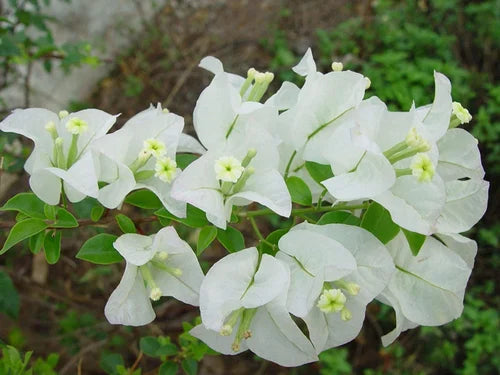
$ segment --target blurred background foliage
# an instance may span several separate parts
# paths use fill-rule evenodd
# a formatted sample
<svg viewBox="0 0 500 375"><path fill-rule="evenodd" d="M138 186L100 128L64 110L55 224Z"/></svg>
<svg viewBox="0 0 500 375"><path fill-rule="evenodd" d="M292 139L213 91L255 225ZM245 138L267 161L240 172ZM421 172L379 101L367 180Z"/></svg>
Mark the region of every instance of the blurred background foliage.
<svg viewBox="0 0 500 375"><path fill-rule="evenodd" d="M370 306L363 331L353 343L322 353L319 363L290 370L262 361L247 353L234 358L218 356L186 333L196 318L196 310L168 300L157 305L158 320L153 324L141 329L111 327L103 318L102 307L121 274L120 268L76 264L71 257L86 236L81 234L72 239L78 243L67 248L65 261L50 269L49 288L35 285L24 274L32 256L28 250L3 255L0 270L0 296L2 355L0 359L0 374L33 374L76 373L85 354L94 350L101 353L100 358L86 357L83 373L132 374L289 374L439 374L475 375L500 373L500 329L498 283L500 220L497 214L499 208L500 144L500 96L498 59L500 48L500 1L431 0L317 1L282 0L273 2L219 1L201 1L171 2L150 22L146 23L140 41L116 59L112 72L99 83L93 95L85 100L69 98L71 110L94 106L115 113L122 112L120 123L152 102L161 102L175 112L185 116L189 131L195 99L211 77L195 68L201 56L212 54L223 59L227 70L243 74L250 65L276 72L275 89L283 80L302 81L290 71L310 45L322 71L328 71L332 61L341 61L346 69L358 71L370 77L372 84L367 96L375 95L386 101L392 110L408 110L414 101L417 106L431 102L433 97L433 70L442 72L452 80L454 98L468 108L474 118L466 128L479 140L487 178L491 182L489 208L483 220L467 234L478 241L479 251L466 296L463 317L443 327L424 327L406 332L389 348L380 347L379 337L393 328L395 315L389 308L374 303ZM48 0L9 1L18 11L0 18L0 86L5 87L16 79L27 79L30 64L42 63L48 71L56 61L65 69L81 64L98 64L87 42L57 46L47 25L52 20L42 14ZM0 134L0 146L4 170L21 174L18 192L27 185L21 167L30 149L29 144L12 135ZM87 200L74 208L79 217L88 217L93 203ZM217 260L217 248L210 256L205 254L203 260L208 264ZM195 245L196 234L185 232L182 236ZM270 218L267 231L280 224L278 218ZM40 32L36 38L25 31L34 27ZM36 307L34 315L23 306ZM41 335L49 335L52 339L40 339ZM29 91L25 105L29 105Z"/></svg>

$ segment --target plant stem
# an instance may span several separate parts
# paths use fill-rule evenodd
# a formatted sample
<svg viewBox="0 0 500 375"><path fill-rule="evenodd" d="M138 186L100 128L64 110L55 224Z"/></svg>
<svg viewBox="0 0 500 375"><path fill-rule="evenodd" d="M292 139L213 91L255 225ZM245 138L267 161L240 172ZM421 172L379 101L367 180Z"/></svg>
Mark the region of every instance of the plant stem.
<svg viewBox="0 0 500 375"><path fill-rule="evenodd" d="M284 178L285 182L288 176L289 172L291 165L297 153L297 151L294 151L291 155L291 156L287 164L284 174Z"/></svg>
<svg viewBox="0 0 500 375"><path fill-rule="evenodd" d="M334 206L322 206L318 208L316 207L301 208L293 209L290 216L296 216L294 215L301 214L319 212L325 212L346 210L363 209L368 208L369 203L361 203L363 204L351 205L341 204ZM240 217L248 217L248 218L257 216L270 215L275 212L267 208L257 210L238 213Z"/></svg>

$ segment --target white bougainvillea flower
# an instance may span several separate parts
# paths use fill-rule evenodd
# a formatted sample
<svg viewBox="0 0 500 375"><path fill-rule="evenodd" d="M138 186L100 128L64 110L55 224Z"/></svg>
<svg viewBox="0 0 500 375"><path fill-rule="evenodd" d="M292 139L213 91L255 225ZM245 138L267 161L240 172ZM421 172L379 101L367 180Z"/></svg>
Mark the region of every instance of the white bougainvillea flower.
<svg viewBox="0 0 500 375"><path fill-rule="evenodd" d="M156 317L150 300L156 301L162 296L171 296L185 303L197 306L199 298L198 292L203 278L203 274L195 254L188 244L180 239L173 227L164 227L156 235L148 236L133 234L124 234L117 239L113 245L116 249L126 260L126 268L120 283L111 295L105 307L105 316L111 324L119 324L133 326L138 326L148 324Z"/></svg>
<svg viewBox="0 0 500 375"><path fill-rule="evenodd" d="M271 209L280 215L288 217L291 211L291 199L282 175L278 172L279 156L274 138L269 134L257 128L249 127L244 134L239 132L220 147L209 151L204 155L189 165L175 180L172 187L172 198L192 204L206 212L208 220L220 228L226 228L226 223L230 218L233 205L240 206L247 205L252 202L257 202Z"/></svg>
<svg viewBox="0 0 500 375"><path fill-rule="evenodd" d="M469 123L472 119L472 117L468 110L461 105L461 103L457 102L453 102L452 105L452 117L450 123L450 128L453 128L457 126L462 124Z"/></svg>
<svg viewBox="0 0 500 375"><path fill-rule="evenodd" d="M446 202L436 225L436 231L442 233L459 233L469 230L484 214L487 208L489 183L483 180L485 174L481 162L480 152L477 145L478 141L471 134L464 130L456 128L448 130L446 134L438 141L439 157L437 168L437 173L444 179L446 191Z"/></svg>
<svg viewBox="0 0 500 375"><path fill-rule="evenodd" d="M366 305L374 299L387 285L394 271L392 259L384 245L370 233L359 227L341 224L315 225L304 223L295 227L280 239L277 258L287 263L291 270L291 284L289 289L287 305L291 313L304 319L308 327L310 337L318 353L329 348L347 343L358 335L364 320Z"/></svg>
<svg viewBox="0 0 500 375"><path fill-rule="evenodd" d="M260 357L277 363L283 366L295 366L318 360L315 351L311 343L294 322L287 311L285 305L290 276L289 270L284 263L266 254L260 258L256 248L249 248L226 256L212 266L205 278L200 289L200 308L202 323L189 332L220 353L233 355L249 349Z"/></svg>
<svg viewBox="0 0 500 375"><path fill-rule="evenodd" d="M296 104L281 116L278 124L279 128L279 133L283 140L294 147L304 160L327 164L328 160L322 155L321 150L329 147L327 142L331 134L341 121L345 114L353 110L363 99L365 88L365 78L361 74L350 71L334 71L324 74L317 72L310 48L301 61L293 70L299 74L306 75L306 82L299 92Z"/></svg>
<svg viewBox="0 0 500 375"><path fill-rule="evenodd" d="M396 313L396 329L382 337L383 344L388 345L396 339L401 332L419 325L434 326L445 324L461 315L463 308L463 299L466 285L472 269L474 257L477 249L474 242L459 235L438 235L445 244L432 237L427 237L417 256L412 254L405 236L401 233L386 245L393 258L396 269L387 287L381 294L379 298L382 302L391 305Z"/></svg>
<svg viewBox="0 0 500 375"><path fill-rule="evenodd" d="M0 130L7 132L14 132L30 138L35 144L33 152L25 163L25 169L30 175L30 187L37 196L45 202L51 205L55 205L59 203L62 188L70 201L77 202L85 198L85 196L97 197L98 190L95 161L89 150L94 141L105 134L115 122L116 117L96 109L88 109L69 114L67 111L61 111L61 117L49 110L38 108L16 110L0 123Z"/></svg>
<svg viewBox="0 0 500 375"><path fill-rule="evenodd" d="M107 208L116 208L121 204L129 192L136 189L147 188L156 194L166 208L174 214L181 217L185 217L185 204L175 200L170 196L171 184L180 170L177 166L175 160L176 152L180 150L197 153L203 152L203 148L191 137L181 134L184 122L182 117L164 110L158 105L141 112L133 117L119 130L100 139L93 144L93 149L99 154L100 168L99 180L108 183L99 190L98 200Z"/></svg>

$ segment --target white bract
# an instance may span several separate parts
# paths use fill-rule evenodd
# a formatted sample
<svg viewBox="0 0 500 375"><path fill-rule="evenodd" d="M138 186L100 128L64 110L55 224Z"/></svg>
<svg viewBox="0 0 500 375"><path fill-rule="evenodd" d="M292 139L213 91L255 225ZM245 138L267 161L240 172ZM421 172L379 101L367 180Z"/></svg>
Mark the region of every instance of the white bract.
<svg viewBox="0 0 500 375"><path fill-rule="evenodd" d="M119 237L114 243L114 247L126 259L126 267L120 283L111 295L105 307L105 315L110 323L134 326L138 326L147 324L154 320L155 316L150 300L156 301L162 296L171 296L185 303L197 306L199 298L199 289L203 278L203 274L195 254L188 244L180 239L173 227L164 227L156 235L148 236L136 234L125 234Z"/></svg>
<svg viewBox="0 0 500 375"><path fill-rule="evenodd" d="M184 125L183 118L164 110L158 105L141 112L127 121L121 129L100 139L93 144L93 149L99 156L100 167L99 180L107 184L99 190L98 199L105 207L116 208L121 204L129 192L136 189L147 188L156 194L166 208L174 214L181 217L185 217L185 203L174 200L170 194L171 184L180 171L175 161L176 151L184 151L200 153L203 149L195 140L181 133Z"/></svg>
<svg viewBox="0 0 500 375"><path fill-rule="evenodd" d="M34 142L34 148L24 167L30 175L30 187L39 198L50 205L59 204L62 187L70 202L77 202L88 196L97 197L98 191L97 177L99 169L90 150L94 141L106 133L115 122L116 117L96 109L88 109L69 114L62 110L60 116L48 110L39 108L17 109L0 123L0 130L7 132L12 132L26 136Z"/></svg>
<svg viewBox="0 0 500 375"><path fill-rule="evenodd" d="M280 239L277 257L288 264L291 270L291 283L288 295L287 307L291 313L304 319L308 327L310 337L318 353L329 348L345 344L355 338L361 329L364 320L366 305L374 299L387 285L394 271L394 266L391 258L385 247L372 234L361 228L342 224L315 225L304 223L296 226Z"/></svg>
<svg viewBox="0 0 500 375"><path fill-rule="evenodd" d="M236 354L248 349L261 357L285 366L295 366L318 360L315 351L311 343L294 322L285 308L286 295L290 280L289 270L284 263L266 254L260 256L256 248L249 248L226 256L212 266L201 285L200 294L200 308L202 324L189 331L192 335L200 339L216 350L224 354Z"/></svg>
<svg viewBox="0 0 500 375"><path fill-rule="evenodd" d="M396 313L396 328L382 338L384 345L388 345L396 339L401 332L418 325L435 326L447 323L461 315L463 308L463 299L466 285L472 269L474 257L477 249L474 242L458 235L439 235L445 245L433 237L427 237L417 256L412 255L405 236L401 233L386 245L393 258L396 269L387 287L379 297L381 301L392 306Z"/></svg>

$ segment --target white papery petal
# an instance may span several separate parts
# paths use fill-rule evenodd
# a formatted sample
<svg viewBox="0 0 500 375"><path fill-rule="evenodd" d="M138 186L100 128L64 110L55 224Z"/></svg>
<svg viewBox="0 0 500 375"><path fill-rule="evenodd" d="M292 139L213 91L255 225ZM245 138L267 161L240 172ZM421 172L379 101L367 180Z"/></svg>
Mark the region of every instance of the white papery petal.
<svg viewBox="0 0 500 375"><path fill-rule="evenodd" d="M207 56L203 58L202 59L198 66L214 74L214 75L225 72L224 71L223 64L218 58L211 56Z"/></svg>
<svg viewBox="0 0 500 375"><path fill-rule="evenodd" d="M276 254L276 258L288 265L290 272L291 281L288 293L287 308L293 315L300 317L304 317L313 307L323 287L324 279L323 270L320 270L319 274L313 276L306 272L294 258L281 251Z"/></svg>
<svg viewBox="0 0 500 375"><path fill-rule="evenodd" d="M404 141L410 129L418 124L418 120L415 111L405 112L397 112L385 111L380 121L379 128L374 140L379 146L382 151L385 151L389 149L400 142Z"/></svg>
<svg viewBox="0 0 500 375"><path fill-rule="evenodd" d="M447 233L460 233L468 230L479 221L486 211L488 199L489 182L480 180L468 180L464 181L458 180L446 182L446 202L436 225L436 232Z"/></svg>
<svg viewBox="0 0 500 375"><path fill-rule="evenodd" d="M73 118L78 118L86 122L88 126L87 130L81 133L78 138L78 151L80 155L86 151L92 142L106 134L116 121L117 116L111 115L101 110L95 109L87 109L79 111L69 114L69 115L56 123L59 136L63 138L66 147L70 146L72 135L66 128L66 124Z"/></svg>
<svg viewBox="0 0 500 375"><path fill-rule="evenodd" d="M201 340L214 350L222 354L227 355L235 355L245 351L248 349L247 340L242 340L240 343L240 349L236 352L232 350L232 343L234 342L237 331L237 327L234 327L232 334L229 336L223 336L217 331L211 330L206 328L201 324L195 327L189 331L191 335Z"/></svg>
<svg viewBox="0 0 500 375"><path fill-rule="evenodd" d="M398 177L393 187L389 190L377 196L371 198L380 204L390 212L392 220L397 224L408 230L428 235L438 231L435 225L446 199L444 185L439 176L435 175L431 182L420 182L412 175Z"/></svg>
<svg viewBox="0 0 500 375"><path fill-rule="evenodd" d="M45 169L62 179L68 184L70 184L73 188L81 193L91 197L98 197L98 189L96 171L96 167L94 163L94 158L91 152L87 152L74 164L67 171L54 167Z"/></svg>
<svg viewBox="0 0 500 375"><path fill-rule="evenodd" d="M311 339L318 353L328 349L342 345L351 341L358 336L363 324L365 316L366 304L358 298L348 296L345 306L352 314L351 320L343 321L340 313L330 313L326 314L321 312L318 308L314 308L304 319L307 325Z"/></svg>
<svg viewBox="0 0 500 375"><path fill-rule="evenodd" d="M296 104L300 90L296 85L290 82L286 81L281 85L280 89L265 102L265 105L273 106L280 110L286 110L290 108Z"/></svg>
<svg viewBox="0 0 500 375"><path fill-rule="evenodd" d="M392 306L395 312L396 318L396 327L392 331L385 335L381 337L382 343L385 347L393 343L401 333L407 330L412 329L419 325L413 322L412 322L405 317L402 312L401 308L397 299L387 288L378 298L384 304Z"/></svg>
<svg viewBox="0 0 500 375"><path fill-rule="evenodd" d="M196 133L202 144L208 149L215 148L225 143L225 137L232 124L236 117L238 108L241 103L241 98L237 90L230 84L226 74L217 74L212 81L210 85L203 90L198 99L193 114L193 120Z"/></svg>
<svg viewBox="0 0 500 375"><path fill-rule="evenodd" d="M315 350L311 343L297 326L288 313L283 305L276 302L272 302L263 307L258 309L251 323L250 328L252 332L252 336L245 341L249 349L262 358L272 361L282 366L297 366L318 360Z"/></svg>
<svg viewBox="0 0 500 375"><path fill-rule="evenodd" d="M152 177L146 180L143 180L136 184L136 189L144 188L148 189L154 193L161 201L163 206L167 207L167 210L176 216L182 218L186 217L186 203L175 199L171 195L172 185L156 177ZM180 170L177 171L180 173Z"/></svg>
<svg viewBox="0 0 500 375"><path fill-rule="evenodd" d="M155 319L155 314L150 301L142 278L137 267L127 263L125 270L119 285L113 292L107 302L105 308L105 315L108 321L112 324L119 324L133 326L139 326L148 324Z"/></svg>
<svg viewBox="0 0 500 375"><path fill-rule="evenodd" d="M33 192L42 200L46 203L50 205L56 205L59 203L61 192L61 179L46 169L40 169L34 171L31 176L29 180L30 187Z"/></svg>
<svg viewBox="0 0 500 375"><path fill-rule="evenodd" d="M182 133L181 134L179 138L179 143L177 148L177 152L180 153L185 153L183 152L199 154L203 155L206 151L204 147L201 145L197 139L189 135Z"/></svg>
<svg viewBox="0 0 500 375"><path fill-rule="evenodd" d="M451 84L448 78L444 75L434 71L435 89L435 94L433 104L428 111L424 110L425 116L422 121L429 137L428 141L432 141L435 142L445 134L448 128L452 109Z"/></svg>
<svg viewBox="0 0 500 375"><path fill-rule="evenodd" d="M59 123L58 115L46 109L38 108L29 108L27 109L18 109L14 111L0 123L0 130L6 132L11 132L19 134L29 138L34 141L37 152L51 153L53 146L53 141L51 136L45 128L46 124L52 121L55 124Z"/></svg>
<svg viewBox="0 0 500 375"><path fill-rule="evenodd" d="M149 236L141 235L133 233L127 233L120 236L113 244L114 247L125 259L129 263L136 266L142 266L151 260L155 256L155 251L152 246L154 240Z"/></svg>
<svg viewBox="0 0 500 375"><path fill-rule="evenodd" d="M441 233L436 235L447 247L455 252L467 263L468 267L472 269L474 265L474 260L477 253L477 243L474 241L466 237L459 234L443 234Z"/></svg>
<svg viewBox="0 0 500 375"><path fill-rule="evenodd" d="M292 205L290 195L282 176L275 170L269 170L262 173L257 173L251 176L246 183L242 191L231 196L226 201L226 205L246 205L252 202L257 202L269 208L278 214L285 217L289 217L291 212Z"/></svg>
<svg viewBox="0 0 500 375"><path fill-rule="evenodd" d="M105 207L113 209L121 205L127 194L136 188L136 182L132 172L126 165L118 161L116 162L110 159L106 155L102 154L99 157L99 162L101 171L99 180L109 184L99 189L97 200Z"/></svg>
<svg viewBox="0 0 500 375"><path fill-rule="evenodd" d="M437 171L445 181L453 180L468 177L472 179L482 179L484 176L484 170L482 166L480 153L478 146L478 140L465 130L458 128L448 130L444 136L438 141L439 157L439 162L437 166Z"/></svg>
<svg viewBox="0 0 500 375"><path fill-rule="evenodd" d="M382 291L387 285L395 271L394 264L390 255L386 248L376 237L366 230L355 226L342 224L313 225L307 223L303 223L293 228L304 229L320 234L336 241L342 245L354 256L356 264L356 268L344 278L348 282L352 282L361 286L359 293L355 296L347 299L355 299L366 305Z"/></svg>
<svg viewBox="0 0 500 375"><path fill-rule="evenodd" d="M417 256L412 254L406 239L401 232L397 237L386 245L394 260L397 270L394 274L388 286L388 290L397 298L402 312L407 319L417 324L431 326L441 325L459 317L463 309L463 295L471 270L460 256L432 237L427 237Z"/></svg>
<svg viewBox="0 0 500 375"><path fill-rule="evenodd" d="M265 304L275 298L278 294L283 293L283 277L286 277L286 267L277 260L269 260L270 256L263 257L262 262L266 259L266 266L257 273L258 252L256 248L248 248L226 256L213 265L203 280L200 291L200 311L204 326L215 331L219 331L223 324L226 317L233 311L243 306L254 307ZM255 275L254 285L249 287ZM272 272L277 272L274 279ZM251 291L253 287L258 293Z"/></svg>
<svg viewBox="0 0 500 375"><path fill-rule="evenodd" d="M160 268L152 267L152 275L157 285L162 291L164 296L172 296L181 301L193 305L198 305L199 295L199 290L204 276L196 256L190 246L180 238L173 227L164 227L155 235L152 247L155 253L163 251L167 252L168 256L164 262L168 267L181 269L182 273L180 276L175 276Z"/></svg>
<svg viewBox="0 0 500 375"><path fill-rule="evenodd" d="M70 202L79 202L85 198L87 194L82 193L74 188L69 184L65 181L63 181L64 192L66 196Z"/></svg>
<svg viewBox="0 0 500 375"><path fill-rule="evenodd" d="M308 48L306 52L298 64L293 67L292 70L296 73L302 76L314 75L317 71L316 64L313 57L312 53L311 48Z"/></svg>
<svg viewBox="0 0 500 375"><path fill-rule="evenodd" d="M332 196L341 201L348 201L374 197L385 192L392 187L396 180L394 169L387 159L383 155L370 152L366 152L355 171L341 175L335 176L322 182Z"/></svg>
<svg viewBox="0 0 500 375"><path fill-rule="evenodd" d="M354 108L361 102L365 89L364 77L360 74L348 71L343 72L332 72L313 80L307 80L300 92L297 104L296 115L293 127L293 136L295 148L300 149L305 145L303 159L325 164L327 162L321 153L324 147L318 147L317 142L327 140L340 121L341 115Z"/></svg>
<svg viewBox="0 0 500 375"><path fill-rule="evenodd" d="M214 169L214 165L217 155L213 153L209 152L204 155L193 162L173 181L171 192L171 198L188 203L206 212L208 219L216 225L225 229L226 219L223 197L219 191L220 187L217 180Z"/></svg>

